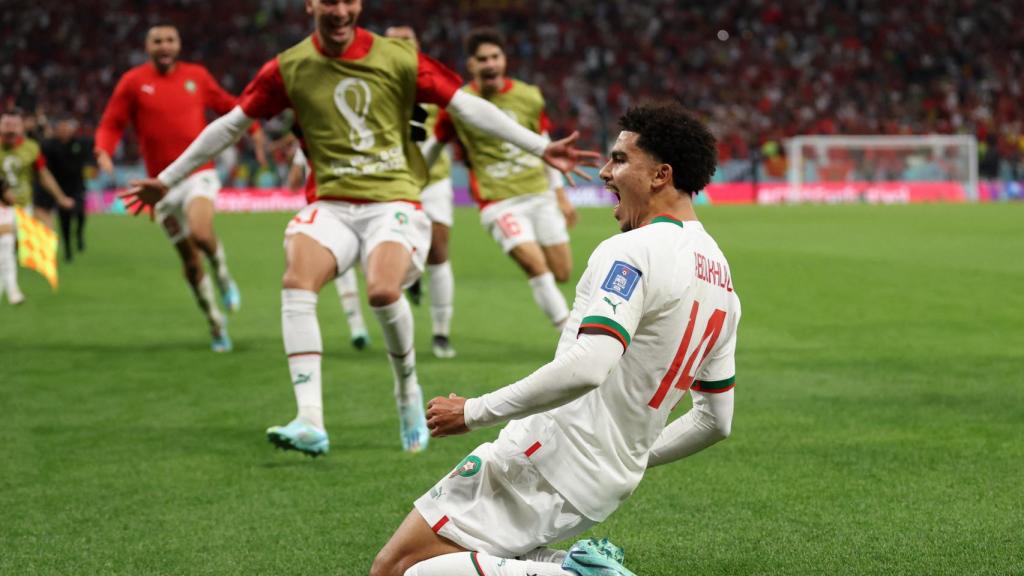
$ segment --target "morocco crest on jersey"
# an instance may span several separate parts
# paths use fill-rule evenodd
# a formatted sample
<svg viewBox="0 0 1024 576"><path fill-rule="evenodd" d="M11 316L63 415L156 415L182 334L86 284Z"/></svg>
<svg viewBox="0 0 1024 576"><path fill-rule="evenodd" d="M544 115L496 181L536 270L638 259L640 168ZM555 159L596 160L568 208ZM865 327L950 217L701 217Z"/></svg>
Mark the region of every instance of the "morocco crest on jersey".
<svg viewBox="0 0 1024 576"><path fill-rule="evenodd" d="M450 475L449 479L459 476L466 478L471 477L478 473L482 466L482 462L478 456L470 455L465 458L453 471Z"/></svg>

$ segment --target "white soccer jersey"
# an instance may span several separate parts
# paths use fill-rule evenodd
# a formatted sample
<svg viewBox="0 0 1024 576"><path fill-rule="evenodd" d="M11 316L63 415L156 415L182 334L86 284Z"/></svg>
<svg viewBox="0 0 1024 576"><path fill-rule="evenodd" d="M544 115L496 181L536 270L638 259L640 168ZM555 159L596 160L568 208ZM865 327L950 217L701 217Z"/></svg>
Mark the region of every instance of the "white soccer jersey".
<svg viewBox="0 0 1024 576"><path fill-rule="evenodd" d="M602 522L632 493L645 472L649 451L668 421L673 408L690 388L707 392L723 392L732 388L735 376L734 352L741 310L725 257L698 221L681 222L667 216L657 216L647 226L606 239L594 252L578 285L573 309L555 355L569 348L582 330L599 330L619 339L625 349L620 361L600 387L559 408L508 423L501 436L522 448L549 483L589 518Z"/></svg>

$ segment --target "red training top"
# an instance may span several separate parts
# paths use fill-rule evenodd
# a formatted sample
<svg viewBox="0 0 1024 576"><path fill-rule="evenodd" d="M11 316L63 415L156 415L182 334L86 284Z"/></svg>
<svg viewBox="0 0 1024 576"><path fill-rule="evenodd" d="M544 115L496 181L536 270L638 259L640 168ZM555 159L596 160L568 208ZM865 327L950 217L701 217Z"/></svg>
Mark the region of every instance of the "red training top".
<svg viewBox="0 0 1024 576"><path fill-rule="evenodd" d="M185 150L207 125L205 110L210 109L222 115L230 111L237 103L237 99L222 88L203 65L178 61L168 74L161 74L151 62L131 69L122 76L105 110L96 133L96 148L112 155L127 125L133 124L139 140L141 151L149 177L155 177ZM200 170L214 167L211 162L203 166Z"/></svg>

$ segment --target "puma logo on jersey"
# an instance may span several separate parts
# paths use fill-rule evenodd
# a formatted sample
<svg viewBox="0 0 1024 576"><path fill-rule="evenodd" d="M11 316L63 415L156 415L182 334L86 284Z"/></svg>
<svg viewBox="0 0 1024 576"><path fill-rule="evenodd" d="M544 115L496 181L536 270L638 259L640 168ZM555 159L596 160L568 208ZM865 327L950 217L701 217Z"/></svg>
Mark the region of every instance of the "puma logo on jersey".
<svg viewBox="0 0 1024 576"><path fill-rule="evenodd" d="M617 313L617 306L622 304L620 303L622 302L616 303L612 302L608 297L604 297L603 300L611 306L613 310L613 314Z"/></svg>
<svg viewBox="0 0 1024 576"><path fill-rule="evenodd" d="M312 373L301 373L297 375L294 381L294 385L299 385L304 384L310 382L312 377Z"/></svg>
<svg viewBox="0 0 1024 576"><path fill-rule="evenodd" d="M155 86L151 84L143 84L140 89L144 93L152 95L155 94Z"/></svg>

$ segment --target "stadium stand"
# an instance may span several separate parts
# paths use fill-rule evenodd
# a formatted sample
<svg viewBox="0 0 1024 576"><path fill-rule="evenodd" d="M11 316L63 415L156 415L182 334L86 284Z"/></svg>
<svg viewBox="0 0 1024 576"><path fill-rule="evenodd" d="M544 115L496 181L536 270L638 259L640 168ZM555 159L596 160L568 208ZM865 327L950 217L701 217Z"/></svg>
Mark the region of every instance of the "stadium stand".
<svg viewBox="0 0 1024 576"><path fill-rule="evenodd" d="M976 134L983 178L1024 179L1021 114L1024 67L1024 28L1016 25L1011 3L952 0L918 3L871 0L678 1L576 0L365 0L364 19L378 31L391 24L414 24L428 53L461 70L464 59L460 38L472 25L497 24L510 35L511 72L543 87L557 135L580 129L585 145L601 147L615 130L614 119L636 99L667 89L709 118L720 141L720 179L739 180L750 177L750 155L761 155L761 178L780 178L785 167L780 140L794 134ZM238 93L266 58L301 38L311 27L299 0L149 0L78 0L76 11L60 10L57 0L40 0L0 14L6 33L0 40L0 103L6 108L17 106L45 116L69 112L80 118L87 130L95 124L120 72L145 60L141 42L147 25L157 21L176 22L183 30L184 58L204 62L227 89ZM130 160L134 153L129 141L123 154Z"/></svg>

